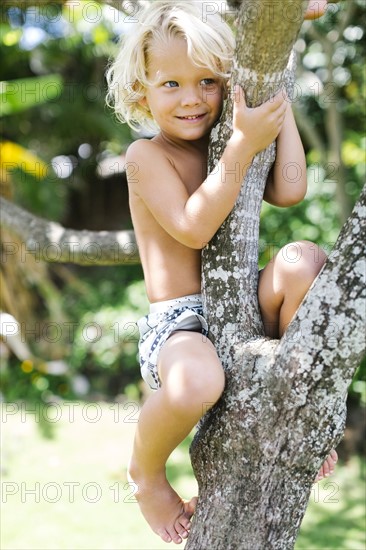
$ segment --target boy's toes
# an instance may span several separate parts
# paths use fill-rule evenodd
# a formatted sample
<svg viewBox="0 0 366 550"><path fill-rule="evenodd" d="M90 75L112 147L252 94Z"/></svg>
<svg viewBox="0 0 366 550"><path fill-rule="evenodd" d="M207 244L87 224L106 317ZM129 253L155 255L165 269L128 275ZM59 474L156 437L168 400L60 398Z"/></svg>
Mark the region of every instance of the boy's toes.
<svg viewBox="0 0 366 550"><path fill-rule="evenodd" d="M181 515L178 520L178 522L185 531L189 531L191 527L191 521L185 516L187 515Z"/></svg>
<svg viewBox="0 0 366 550"><path fill-rule="evenodd" d="M336 464L338 460L338 455L335 449L332 449L331 453L330 451L330 456L334 464Z"/></svg>
<svg viewBox="0 0 366 550"><path fill-rule="evenodd" d="M328 478L331 474L333 470L332 467L332 462L330 458L328 457L325 461L323 465L324 476Z"/></svg>
<svg viewBox="0 0 366 550"><path fill-rule="evenodd" d="M197 497L193 497L190 501L184 503L184 515L189 519L191 518L195 511L197 505L198 499Z"/></svg>
<svg viewBox="0 0 366 550"><path fill-rule="evenodd" d="M157 531L157 534L161 537L164 542L169 543L173 540L172 539L168 532L164 529L165 530L161 530Z"/></svg>
<svg viewBox="0 0 366 550"><path fill-rule="evenodd" d="M173 527L167 529L171 539L175 544L181 544L182 540L183 540L181 536L178 533L174 526L171 526ZM183 530L181 527L180 530Z"/></svg>
<svg viewBox="0 0 366 550"><path fill-rule="evenodd" d="M334 472L335 466L338 460L338 457L337 453L334 449L329 453L331 454L327 457L327 461L329 469L329 473L330 475Z"/></svg>
<svg viewBox="0 0 366 550"><path fill-rule="evenodd" d="M181 524L180 520L177 520L174 527L176 531L182 539L186 539L188 536L188 532L186 528Z"/></svg>
<svg viewBox="0 0 366 550"><path fill-rule="evenodd" d="M333 474L335 466L338 460L338 456L336 450L332 449L329 455L324 462L318 473L317 477L315 478L314 482L317 482L321 480L325 477L328 477Z"/></svg>
<svg viewBox="0 0 366 550"><path fill-rule="evenodd" d="M327 460L329 471L329 475L332 475L334 472L334 462L332 458L330 457L329 456Z"/></svg>

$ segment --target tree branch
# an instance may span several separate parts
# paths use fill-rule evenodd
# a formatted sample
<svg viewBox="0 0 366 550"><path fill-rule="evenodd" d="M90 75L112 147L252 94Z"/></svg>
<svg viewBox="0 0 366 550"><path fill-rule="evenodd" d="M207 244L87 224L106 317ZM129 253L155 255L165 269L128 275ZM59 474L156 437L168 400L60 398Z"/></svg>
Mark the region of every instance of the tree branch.
<svg viewBox="0 0 366 550"><path fill-rule="evenodd" d="M347 1L349 2L345 2L346 8L343 13L343 15L340 19L340 23L337 29L340 37L342 36L344 31L352 20L357 9L357 3L353 1Z"/></svg>
<svg viewBox="0 0 366 550"><path fill-rule="evenodd" d="M323 141L319 132L309 116L299 106L298 108L295 104L294 108L294 112L297 125L300 131L302 136L307 143L309 147L317 151L320 155L320 162L324 167L327 162L327 152Z"/></svg>
<svg viewBox="0 0 366 550"><path fill-rule="evenodd" d="M140 263L137 245L133 231L129 230L123 231L94 231L66 229L57 223L40 218L33 215L4 198L0 198L1 218L1 226L9 230L21 240L26 252L34 254L38 261L72 263L83 265L99 265L136 264ZM3 242L3 255L9 255L14 254L19 244L15 242Z"/></svg>
<svg viewBox="0 0 366 550"><path fill-rule="evenodd" d="M365 233L366 185L352 213L342 230L332 253L281 340L275 352L270 375L272 391L272 404L282 402L280 413L292 427L290 434L292 441L291 448L294 453L289 462L299 462L295 455L301 448L301 454L306 456L308 467L313 463L313 471L317 471L319 455L325 457L343 434L342 425L336 425L345 407L347 391L357 366L365 353L366 295L365 275L366 237ZM323 412L319 418L319 409Z"/></svg>
<svg viewBox="0 0 366 550"><path fill-rule="evenodd" d="M318 388L325 388L330 391L342 381L345 393L354 371L353 365L361 359L365 350L366 282L365 278L366 270L365 260L366 254L366 184L350 216L342 229L335 246L324 267L311 288L281 341L276 354L283 370L287 364L288 371L292 373L301 363L301 370L305 371L311 363L311 368L317 370L312 384L311 378L307 380L309 395L308 401L316 402L317 396L310 393L314 383ZM342 376L335 373L338 368L342 371ZM303 352L306 344L306 358ZM320 370L316 369L316 365L321 365ZM355 235L359 236L355 244ZM312 361L316 355L316 364Z"/></svg>

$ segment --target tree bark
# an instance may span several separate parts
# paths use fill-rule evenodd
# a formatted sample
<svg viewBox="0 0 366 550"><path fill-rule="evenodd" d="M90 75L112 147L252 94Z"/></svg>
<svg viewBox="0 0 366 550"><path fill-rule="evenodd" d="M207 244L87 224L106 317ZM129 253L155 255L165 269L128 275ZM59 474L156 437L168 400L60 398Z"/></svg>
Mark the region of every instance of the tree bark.
<svg viewBox="0 0 366 550"><path fill-rule="evenodd" d="M89 231L85 230L79 231L65 228L56 222L45 220L33 215L6 199L0 197L1 221L1 226L7 229L24 242L20 245L24 247L23 256L30 253L34 255L37 261L72 263L83 265L101 265L136 264L140 263L137 245L133 231L128 230L115 232L107 231ZM2 261L6 262L7 258L19 252L17 241L2 241Z"/></svg>
<svg viewBox="0 0 366 550"><path fill-rule="evenodd" d="M323 460L342 435L346 416L345 405L347 389L364 350L364 320L365 304L363 254L360 236L362 220L366 210L364 193L342 232L333 253L280 341L264 338L257 300L257 272L259 213L266 180L274 155L274 146L256 157L248 172L234 210L204 251L202 282L205 307L213 340L226 372L226 387L222 398L202 419L191 449L192 464L199 484L199 501L186 550L292 549L308 502L314 478ZM271 17L265 15L269 4L265 0L255 3L262 7L255 19L248 17L252 4L242 4L236 28L240 29L233 78L244 86L248 103L256 105L275 93L285 81L289 92L292 78L286 70L289 54L301 24L301 17L290 20L283 15L296 7L302 12L301 0L270 3ZM211 168L219 157L230 133L231 106L229 104L220 127L213 132Z"/></svg>

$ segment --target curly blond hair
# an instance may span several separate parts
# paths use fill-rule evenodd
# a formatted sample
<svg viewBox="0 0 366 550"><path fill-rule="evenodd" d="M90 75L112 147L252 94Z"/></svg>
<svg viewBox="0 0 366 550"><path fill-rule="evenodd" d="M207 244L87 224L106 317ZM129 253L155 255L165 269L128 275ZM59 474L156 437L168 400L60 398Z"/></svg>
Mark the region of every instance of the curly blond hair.
<svg viewBox="0 0 366 550"><path fill-rule="evenodd" d="M157 129L149 110L138 102L144 97L147 86L151 85L147 76L148 55L152 42L158 40L163 44L167 44L172 37L182 37L186 40L188 54L194 63L209 70L221 78L228 79L235 43L233 32L217 10L208 10L206 5L213 6L212 2L198 1L191 1L155 0L137 14L138 21L132 25L128 32L121 37L119 50L115 59L110 62L106 72L108 91L106 99L107 104L113 108L118 119L136 130L142 127Z"/></svg>

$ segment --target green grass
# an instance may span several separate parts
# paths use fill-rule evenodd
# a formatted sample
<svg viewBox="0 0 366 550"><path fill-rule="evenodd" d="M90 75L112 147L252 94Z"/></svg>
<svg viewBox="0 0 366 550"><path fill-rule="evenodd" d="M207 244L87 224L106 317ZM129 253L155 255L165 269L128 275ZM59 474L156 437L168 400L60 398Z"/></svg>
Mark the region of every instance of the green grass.
<svg viewBox="0 0 366 550"><path fill-rule="evenodd" d="M137 416L132 406L100 404L96 406L82 404L58 409L59 419L53 423L53 437L47 439L41 436L33 414L13 414L3 415L2 433L3 445L2 480L1 550L161 550L174 546L163 543L148 527L141 516L126 479L126 466L131 450ZM331 481L324 481L314 489L295 550L335 549L350 550L365 549L365 507L364 482L359 459L354 459L348 466L339 465ZM176 489L187 499L197 493L196 484L191 471L188 455L189 440L186 440L173 454L169 463L168 474ZM97 412L100 418L94 422Z"/></svg>
<svg viewBox="0 0 366 550"><path fill-rule="evenodd" d="M324 480L313 487L309 505L303 521L298 539L295 548L297 550L316 550L320 549L335 550L366 550L366 518L365 467L361 460L354 457L347 465L339 464L336 469L335 474L328 480Z"/></svg>

